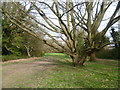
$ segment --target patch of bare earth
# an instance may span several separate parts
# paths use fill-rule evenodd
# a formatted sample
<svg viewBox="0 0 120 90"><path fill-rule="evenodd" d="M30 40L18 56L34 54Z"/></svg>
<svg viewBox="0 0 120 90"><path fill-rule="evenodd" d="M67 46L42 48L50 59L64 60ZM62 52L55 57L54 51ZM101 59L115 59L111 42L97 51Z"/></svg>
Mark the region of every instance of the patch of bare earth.
<svg viewBox="0 0 120 90"><path fill-rule="evenodd" d="M9 63L18 62L22 60L22 63L15 64L5 65L2 67L3 72L2 75L2 80L3 78L2 82L3 88L6 88L17 87L17 83L21 84L25 82L27 80L33 79L30 77L33 76L35 73L40 72L42 73L43 71L48 70L49 70L55 67L57 65L54 63L54 59L50 58L49 59L37 60L34 61L34 59L39 59L37 58L31 58L29 59L21 59L8 62L5 63ZM30 61L30 60L34 62L23 62L26 61Z"/></svg>

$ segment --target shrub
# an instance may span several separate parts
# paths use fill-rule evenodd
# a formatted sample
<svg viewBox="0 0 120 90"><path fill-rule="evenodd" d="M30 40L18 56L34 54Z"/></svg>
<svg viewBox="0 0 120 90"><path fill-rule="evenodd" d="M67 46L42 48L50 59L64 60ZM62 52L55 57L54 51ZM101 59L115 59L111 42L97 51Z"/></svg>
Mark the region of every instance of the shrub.
<svg viewBox="0 0 120 90"><path fill-rule="evenodd" d="M4 61L13 60L17 59L28 58L28 56L22 56L10 55L3 55L2 58L3 63Z"/></svg>
<svg viewBox="0 0 120 90"><path fill-rule="evenodd" d="M111 59L120 59L120 57L119 52L120 52L118 48L113 48L115 49L103 49L100 51L96 53L97 58Z"/></svg>

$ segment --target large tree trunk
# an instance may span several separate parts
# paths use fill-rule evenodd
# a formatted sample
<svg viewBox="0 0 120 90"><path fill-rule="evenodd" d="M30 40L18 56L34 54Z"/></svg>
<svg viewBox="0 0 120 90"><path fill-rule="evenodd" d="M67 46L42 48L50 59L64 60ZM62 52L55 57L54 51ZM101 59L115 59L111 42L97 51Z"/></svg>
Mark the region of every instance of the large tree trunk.
<svg viewBox="0 0 120 90"><path fill-rule="evenodd" d="M82 59L78 57L80 56L76 55L75 56L71 56L74 68L76 65L84 66L84 64L86 60L87 55L86 57L85 55Z"/></svg>
<svg viewBox="0 0 120 90"><path fill-rule="evenodd" d="M27 49L27 53L30 58L31 56L29 49Z"/></svg>
<svg viewBox="0 0 120 90"><path fill-rule="evenodd" d="M75 60L74 56L69 56L72 58L72 62L74 67L77 66L75 64Z"/></svg>
<svg viewBox="0 0 120 90"><path fill-rule="evenodd" d="M84 64L86 60L87 56L84 56L81 60L79 64L82 66L84 66Z"/></svg>
<svg viewBox="0 0 120 90"><path fill-rule="evenodd" d="M94 51L93 53L91 53L89 61L96 61L96 55Z"/></svg>
<svg viewBox="0 0 120 90"><path fill-rule="evenodd" d="M27 54L30 58L31 56L30 52L29 47L28 47L25 45L24 45L26 49L27 53Z"/></svg>

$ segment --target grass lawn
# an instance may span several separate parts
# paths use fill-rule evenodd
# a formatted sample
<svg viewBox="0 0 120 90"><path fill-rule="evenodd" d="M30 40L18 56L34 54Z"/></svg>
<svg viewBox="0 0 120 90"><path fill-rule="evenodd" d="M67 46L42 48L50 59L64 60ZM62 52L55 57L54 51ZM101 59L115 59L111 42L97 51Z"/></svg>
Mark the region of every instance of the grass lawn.
<svg viewBox="0 0 120 90"><path fill-rule="evenodd" d="M34 64L31 68L31 71L24 75L24 73L20 71L22 71L21 66L19 72L20 73L17 72L10 76L8 74L9 78L7 79L3 79L3 87L20 88L118 88L118 61L110 60L99 60L95 62L90 62L88 61L86 62L84 67L76 66L78 67L73 67L69 56L59 53L46 53L45 56L38 60L33 60L33 62L29 62L15 63L13 65L18 67L21 65L27 64L26 65L25 69L29 63L29 66L33 64L31 63L37 63L36 66ZM3 65L3 78L7 77L7 75L4 75L8 73L7 69L9 67L13 67L12 64L8 65ZM18 76L22 73L22 77L20 77ZM14 80L13 81L15 82L8 82L10 81ZM47 60L47 62L44 61ZM30 69L29 67L28 69Z"/></svg>

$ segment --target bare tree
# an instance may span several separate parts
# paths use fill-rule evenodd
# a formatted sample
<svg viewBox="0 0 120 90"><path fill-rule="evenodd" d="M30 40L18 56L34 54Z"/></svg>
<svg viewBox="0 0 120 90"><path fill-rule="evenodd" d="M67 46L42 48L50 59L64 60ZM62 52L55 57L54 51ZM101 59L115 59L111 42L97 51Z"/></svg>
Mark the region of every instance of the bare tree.
<svg viewBox="0 0 120 90"><path fill-rule="evenodd" d="M44 43L57 50L62 53L64 53L70 55L72 59L74 66L77 64L83 65L86 60L86 57L93 54L96 50L100 49L109 44L100 45L103 37L111 25L112 25L120 19L120 16L115 17L119 9L119 6L120 2L118 2L118 4L106 27L100 32L98 32L98 29L103 19L104 15L106 12L106 11L112 3L112 2L109 1L105 2L102 1L101 5L100 3L100 8L98 11L98 3L88 2L81 2L77 3L72 1L73 0L66 0L65 2L61 1L53 0L52 2L43 2L39 1L33 2L30 3L33 9L29 15L23 7L23 4L20 5L14 2L12 3L19 8L21 11L20 13L22 13L28 17L28 19L22 21L18 20L14 14L12 14L4 8L2 9L5 14L10 20L12 22L25 31L38 38L40 38L38 33L39 31L43 32L46 37L46 38L43 39ZM79 38L82 38L78 40L79 34L82 29L84 33L82 37ZM92 13L93 9L96 9L96 13L95 14L93 18L93 14L95 13ZM54 43L49 42L47 38L50 38ZM78 49L79 45L81 45L81 48ZM80 9L83 5L85 7L81 9ZM62 40L62 42L58 42L58 40ZM67 47L62 43L64 42L67 46ZM83 43L80 43L82 39ZM34 29L31 28L36 28L36 30ZM84 13L82 12L84 9ZM94 6L97 5L97 7Z"/></svg>
<svg viewBox="0 0 120 90"><path fill-rule="evenodd" d="M118 4L117 5L116 8L114 12L108 20L109 20L106 26L103 30L99 31L98 30L101 24L104 19L104 17L108 9L112 4L114 2L102 1L103 2L99 1L98 1L94 0L94 2L87 2L82 6L77 6L77 11L74 12L76 13L74 13L77 18L77 20L79 20L78 26L79 24L84 30L85 32L86 30L87 35L86 39L87 47L89 47L89 50L87 50L87 54L90 55L92 60L95 61L96 58L95 53L98 49L99 50L109 44L108 43L108 42L106 43L104 39L106 38L104 37L109 28L119 20L120 20L120 15L117 16L118 12L120 8L119 5L120 5L120 1L116 3ZM79 10L79 14L78 12ZM83 9L84 8L86 9Z"/></svg>

